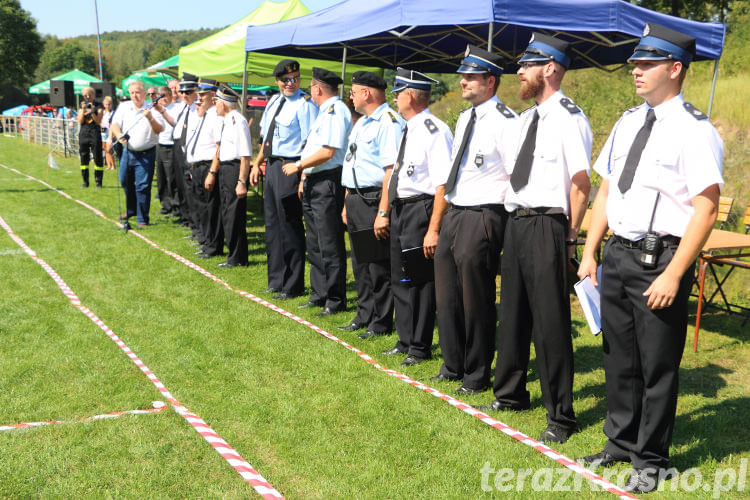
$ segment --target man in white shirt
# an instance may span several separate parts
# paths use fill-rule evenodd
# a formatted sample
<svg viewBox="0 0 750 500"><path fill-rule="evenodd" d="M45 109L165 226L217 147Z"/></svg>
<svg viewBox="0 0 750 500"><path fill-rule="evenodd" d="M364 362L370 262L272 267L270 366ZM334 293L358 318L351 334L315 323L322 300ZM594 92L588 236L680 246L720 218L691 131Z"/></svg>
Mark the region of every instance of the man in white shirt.
<svg viewBox="0 0 750 500"><path fill-rule="evenodd" d="M163 130L163 120L160 114L152 114L150 106L145 105L145 90L141 81L134 81L127 87L132 100L119 104L109 130L124 147L120 161L120 181L126 196L126 213L119 216L124 222L130 217L137 215L138 228L142 228L149 224L149 215L151 196L151 188L154 172L154 166L159 133Z"/></svg>
<svg viewBox="0 0 750 500"><path fill-rule="evenodd" d="M630 59L636 94L646 102L625 112L615 125L593 168L603 177L593 208L591 223L578 274L582 279L588 277L597 285L595 254L608 227L615 234L607 241L602 255L601 290L601 311L607 411L604 432L608 439L602 452L579 459L583 464L608 466L616 462L632 462L633 470L624 490L635 495L656 490L669 468L669 449L674 428L678 391L679 367L685 344L688 315L688 297L692 285L694 263L716 220L722 180L723 141L705 115L683 99L681 92L683 80L697 50L694 37L648 22L642 37Z"/></svg>
<svg viewBox="0 0 750 500"><path fill-rule="evenodd" d="M163 124L164 128L159 135L159 140L157 148L156 165L157 192L162 208L159 213L166 215L172 215L175 210L174 205L174 200L176 188L175 172L173 166L173 127L165 119ZM164 110L173 113L178 104L172 101L172 93L169 87L163 86L158 89L159 94L154 98L159 105L154 107L157 111Z"/></svg>

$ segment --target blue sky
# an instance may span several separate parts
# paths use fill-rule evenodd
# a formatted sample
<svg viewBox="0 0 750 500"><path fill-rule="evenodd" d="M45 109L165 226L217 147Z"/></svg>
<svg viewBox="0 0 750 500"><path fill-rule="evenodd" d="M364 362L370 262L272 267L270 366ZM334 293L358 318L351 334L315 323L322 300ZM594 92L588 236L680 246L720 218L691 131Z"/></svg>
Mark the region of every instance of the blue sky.
<svg viewBox="0 0 750 500"><path fill-rule="evenodd" d="M235 22L262 4L264 0L253 0L222 2L209 2L197 0L129 0L125 2L117 0L97 0L98 4L100 31L133 31L157 28L168 30L177 30L207 28L222 28ZM22 8L29 12L37 22L37 29L40 34L49 34L64 38L97 33L94 0L20 0ZM320 10L343 0L301 0L312 11Z"/></svg>

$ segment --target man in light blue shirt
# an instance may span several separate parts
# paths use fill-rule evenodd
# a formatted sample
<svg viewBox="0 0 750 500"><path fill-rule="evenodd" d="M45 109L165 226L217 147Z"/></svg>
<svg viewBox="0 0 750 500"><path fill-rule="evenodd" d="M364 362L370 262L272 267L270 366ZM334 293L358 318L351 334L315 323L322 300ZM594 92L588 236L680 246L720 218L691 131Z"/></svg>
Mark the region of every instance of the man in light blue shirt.
<svg viewBox="0 0 750 500"><path fill-rule="evenodd" d="M318 306L324 308L317 315L323 317L346 309L345 281L346 277L346 253L344 241L344 226L340 217L344 201L344 189L341 183L341 171L352 122L351 112L338 96L338 87L343 81L330 70L314 67L312 71L313 76L310 86L311 99L319 106L319 114L313 123L300 160L286 163L282 169L287 176L295 176L302 172L300 190L305 221L307 251L310 264L310 281L312 292L308 302L300 307Z"/></svg>
<svg viewBox="0 0 750 500"><path fill-rule="evenodd" d="M343 330L352 331L367 327L367 331L358 336L363 339L391 333L393 326L393 298L390 287L389 230L387 187L397 155L404 124L403 120L385 101L386 81L381 77L371 72L359 71L353 74L351 94L355 109L363 115L352 128L342 173L342 185L348 189L342 218L348 227L352 249L352 262L358 295L357 315L349 325L339 327Z"/></svg>
<svg viewBox="0 0 750 500"><path fill-rule="evenodd" d="M300 296L304 289L304 269L305 237L302 219L302 206L297 194L300 175L287 176L282 173L282 164L299 160L305 138L309 135L311 125L317 115L318 110L308 94L300 91L300 77L299 62L287 59L279 62L273 71L280 93L270 99L262 118L261 125L262 143L250 174L250 182L255 187L258 183L261 163L266 160L264 203L265 231L267 249L268 293L276 293L273 298L279 300Z"/></svg>

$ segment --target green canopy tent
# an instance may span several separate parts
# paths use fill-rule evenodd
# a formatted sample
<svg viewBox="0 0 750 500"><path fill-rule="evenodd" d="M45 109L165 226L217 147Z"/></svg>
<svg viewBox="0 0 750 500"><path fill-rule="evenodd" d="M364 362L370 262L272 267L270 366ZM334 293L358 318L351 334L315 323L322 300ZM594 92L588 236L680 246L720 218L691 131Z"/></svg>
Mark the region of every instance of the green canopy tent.
<svg viewBox="0 0 750 500"><path fill-rule="evenodd" d="M237 83L243 82L243 77L247 78L246 82L256 84L275 85L275 79L271 74L281 56L252 52L246 54L244 49L248 25L270 24L310 14L310 10L299 0L287 0L283 2L266 1L248 15L221 31L204 39L181 48L179 52L179 73L186 72L223 81ZM329 69L337 74L341 72L342 65L335 61L327 61L311 59L297 58L301 65L301 77L304 83L312 77L311 70L313 66ZM382 69L353 65L346 65L346 75L349 80L353 72L361 70L375 71L382 74Z"/></svg>
<svg viewBox="0 0 750 500"><path fill-rule="evenodd" d="M80 70L76 69L69 72L53 77L48 80L32 85L28 90L30 94L50 94L50 82L53 80L59 80L72 81L74 85L74 93L80 95L83 88L95 82L101 82L101 80ZM123 95L121 89L116 89L118 97Z"/></svg>

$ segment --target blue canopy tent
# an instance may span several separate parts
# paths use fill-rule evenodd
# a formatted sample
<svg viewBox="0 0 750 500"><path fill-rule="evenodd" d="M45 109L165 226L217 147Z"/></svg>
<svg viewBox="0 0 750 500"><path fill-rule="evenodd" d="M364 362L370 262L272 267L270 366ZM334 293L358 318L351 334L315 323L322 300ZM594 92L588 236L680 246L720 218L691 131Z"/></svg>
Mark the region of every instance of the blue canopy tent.
<svg viewBox="0 0 750 500"><path fill-rule="evenodd" d="M383 0L376 2L349 0L324 10L275 24L248 27L245 50L279 54L288 57L307 57L391 68L404 66L435 73L455 71L468 43L483 45L516 61L528 43L532 31L539 31L570 41L574 55L571 68L596 67L604 69L608 66L624 64L641 35L646 22L652 22L693 35L697 41L697 60L718 60L721 55L725 36L725 26L720 23L701 23L659 13L619 0L431 0Z"/></svg>

